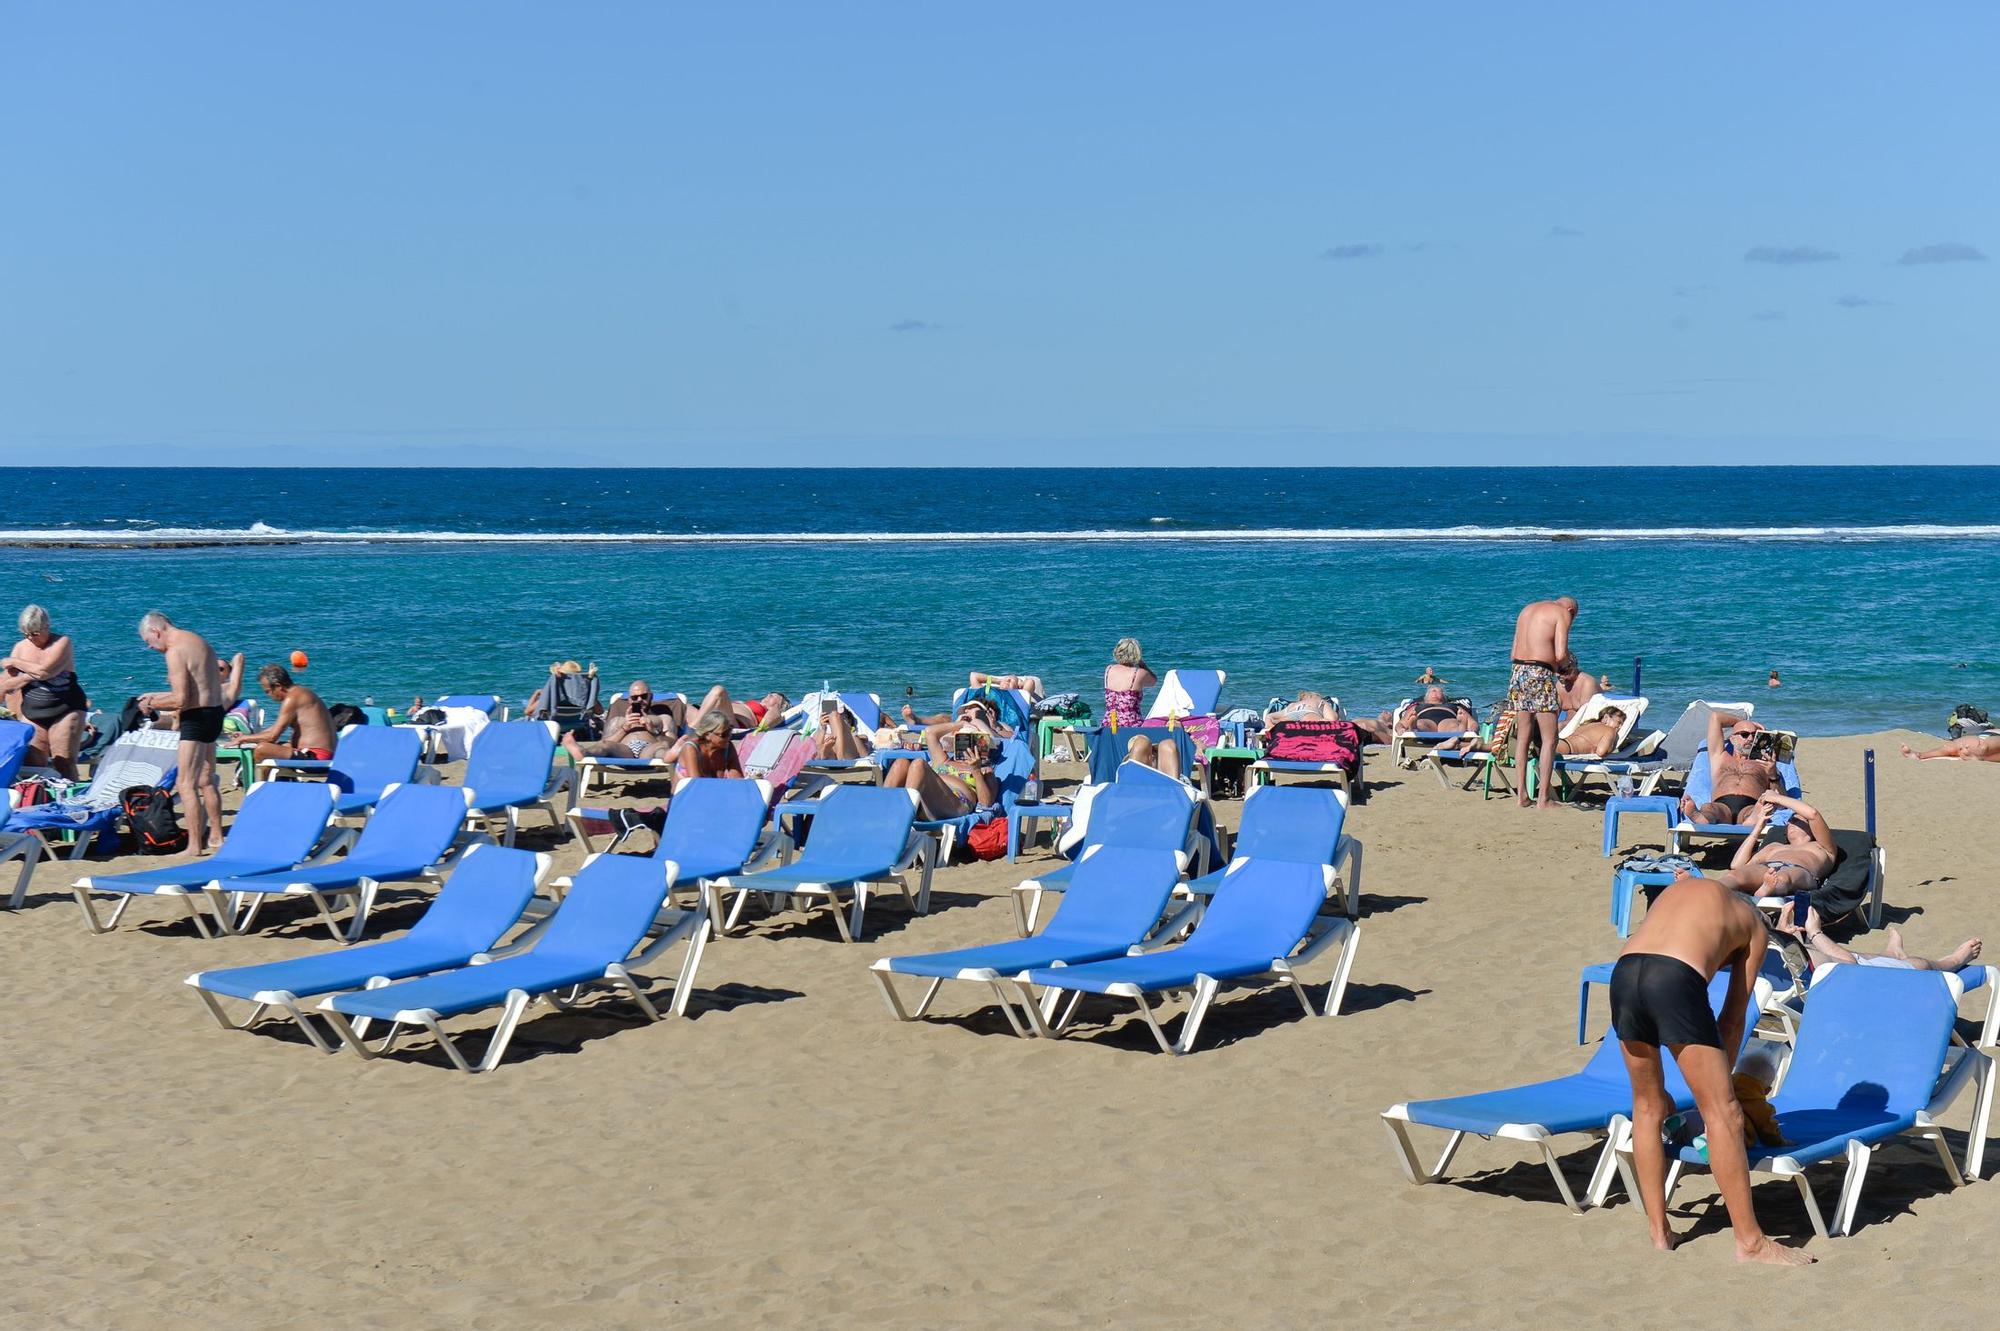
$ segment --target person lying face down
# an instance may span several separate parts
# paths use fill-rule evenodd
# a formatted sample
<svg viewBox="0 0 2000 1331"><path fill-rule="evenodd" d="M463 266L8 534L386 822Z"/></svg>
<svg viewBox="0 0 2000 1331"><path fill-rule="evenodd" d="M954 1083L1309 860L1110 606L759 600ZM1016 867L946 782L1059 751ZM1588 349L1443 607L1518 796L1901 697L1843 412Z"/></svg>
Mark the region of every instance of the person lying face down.
<svg viewBox="0 0 2000 1331"><path fill-rule="evenodd" d="M1758 737L1766 733L1756 721L1715 710L1709 717L1707 742L1712 786L1712 799L1700 806L1684 795L1680 806L1682 814L1693 821L1717 824L1741 823L1744 815L1763 795L1779 786L1775 745Z"/></svg>
<svg viewBox="0 0 2000 1331"><path fill-rule="evenodd" d="M1785 896L1813 890L1824 882L1838 862L1838 848L1830 827L1817 808L1776 791L1767 791L1757 799L1754 829L1738 846L1729 868L1706 875L1734 889L1755 897ZM1793 816L1786 824L1774 825L1771 818L1778 809L1790 809Z"/></svg>

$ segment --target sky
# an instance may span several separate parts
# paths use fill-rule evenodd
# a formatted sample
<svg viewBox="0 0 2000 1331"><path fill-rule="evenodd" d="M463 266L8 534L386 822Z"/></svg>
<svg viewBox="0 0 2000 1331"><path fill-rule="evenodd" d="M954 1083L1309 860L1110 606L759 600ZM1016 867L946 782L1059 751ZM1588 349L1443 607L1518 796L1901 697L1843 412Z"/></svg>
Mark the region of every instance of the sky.
<svg viewBox="0 0 2000 1331"><path fill-rule="evenodd" d="M237 3L0 3L0 463L1259 464L1990 461L2000 430L2000 173L1993 170L2000 8L1979 4L1079 4Z"/></svg>

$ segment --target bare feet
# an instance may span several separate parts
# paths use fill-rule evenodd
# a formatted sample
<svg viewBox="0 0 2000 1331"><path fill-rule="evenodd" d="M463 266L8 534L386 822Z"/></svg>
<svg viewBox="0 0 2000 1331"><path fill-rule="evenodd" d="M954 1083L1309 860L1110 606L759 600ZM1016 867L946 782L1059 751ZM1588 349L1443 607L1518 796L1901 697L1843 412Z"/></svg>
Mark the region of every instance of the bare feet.
<svg viewBox="0 0 2000 1331"><path fill-rule="evenodd" d="M1914 759L1918 756L1911 746L1905 743L1899 745L1902 755L1908 758Z"/></svg>
<svg viewBox="0 0 2000 1331"><path fill-rule="evenodd" d="M1747 1248L1740 1244L1737 1248L1737 1262L1767 1264L1781 1266L1801 1266L1816 1263L1816 1258L1804 1251L1775 1243L1767 1237L1761 1237L1756 1243Z"/></svg>
<svg viewBox="0 0 2000 1331"><path fill-rule="evenodd" d="M1664 1229L1651 1235L1651 1242L1656 1249L1663 1252L1673 1251L1677 1247L1678 1239L1672 1229Z"/></svg>
<svg viewBox="0 0 2000 1331"><path fill-rule="evenodd" d="M1692 821L1698 820L1699 808L1690 796L1683 796L1680 802L1680 812L1685 819Z"/></svg>
<svg viewBox="0 0 2000 1331"><path fill-rule="evenodd" d="M1973 937L1962 944L1952 952L1937 960L1937 967L1942 970L1959 970L1979 957L1982 949L1982 940Z"/></svg>
<svg viewBox="0 0 2000 1331"><path fill-rule="evenodd" d="M1885 954L1895 959L1902 960L1907 960L1908 956L1904 948L1900 930L1895 925L1889 925L1885 932Z"/></svg>

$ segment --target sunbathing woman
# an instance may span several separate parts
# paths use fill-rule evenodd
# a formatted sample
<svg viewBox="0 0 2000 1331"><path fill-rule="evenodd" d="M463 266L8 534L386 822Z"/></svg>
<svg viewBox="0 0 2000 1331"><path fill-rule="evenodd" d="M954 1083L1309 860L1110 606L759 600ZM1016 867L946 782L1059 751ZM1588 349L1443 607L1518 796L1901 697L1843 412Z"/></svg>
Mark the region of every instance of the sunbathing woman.
<svg viewBox="0 0 2000 1331"><path fill-rule="evenodd" d="M1919 752L1906 743L1900 746L1904 757L1920 760L1967 760L2000 762L2000 735L1968 735L1947 742L1935 749Z"/></svg>
<svg viewBox="0 0 2000 1331"><path fill-rule="evenodd" d="M1757 897L1781 896L1811 891L1823 883L1833 870L1838 858L1837 844L1828 824L1816 808L1774 791L1763 794L1756 803L1756 818L1752 833L1743 839L1727 869L1705 875L1733 889ZM1791 809L1793 817L1784 825L1772 825L1772 814L1779 808Z"/></svg>
<svg viewBox="0 0 2000 1331"><path fill-rule="evenodd" d="M1778 929L1801 939L1821 964L1829 962L1888 968L1956 972L1975 961L1982 952L1982 939L1969 938L1950 953L1935 959L1909 955L1904 948L1899 930L1891 925L1885 932L1886 950L1879 954L1856 953L1828 937L1821 928L1821 921L1816 909L1808 907L1806 923L1802 926L1791 923L1789 910L1782 912L1777 925Z"/></svg>
<svg viewBox="0 0 2000 1331"><path fill-rule="evenodd" d="M1280 721L1314 720L1337 721L1341 719L1338 707L1323 694L1309 690L1301 690L1294 701L1269 708L1264 712L1263 723L1266 729ZM1273 698L1272 703L1280 703L1279 699Z"/></svg>
<svg viewBox="0 0 2000 1331"><path fill-rule="evenodd" d="M1128 637L1119 640L1114 646L1112 663L1106 667L1103 680L1105 722L1121 726L1135 726L1143 723L1144 715L1142 704L1144 690L1155 686L1160 682L1144 660L1141 645L1136 639Z"/></svg>
<svg viewBox="0 0 2000 1331"><path fill-rule="evenodd" d="M883 776L882 786L917 791L920 816L929 819L956 818L999 801L999 789L993 773L992 744L996 736L981 716L927 727L922 738L928 758L897 759Z"/></svg>
<svg viewBox="0 0 2000 1331"><path fill-rule="evenodd" d="M1179 747L1174 739L1162 739L1157 745L1145 735L1135 735L1129 741L1126 751L1126 760L1138 762L1179 780L1182 774Z"/></svg>
<svg viewBox="0 0 2000 1331"><path fill-rule="evenodd" d="M1616 749L1626 714L1617 707L1605 707L1597 720L1580 724L1568 735L1557 740L1558 756L1601 757ZM1484 751L1503 752L1511 731L1512 713L1504 713L1495 725L1493 734L1488 740L1468 739L1456 746L1459 751L1468 752Z"/></svg>
<svg viewBox="0 0 2000 1331"><path fill-rule="evenodd" d="M687 717L687 724L692 728L702 716L716 710L728 719L733 728L741 730L766 731L782 724L784 714L789 706L789 699L781 692L770 692L758 701L733 702L724 685L717 685L710 689L701 702Z"/></svg>
<svg viewBox="0 0 2000 1331"><path fill-rule="evenodd" d="M742 777L746 775L741 763L725 712L716 710L706 713L697 720L691 732L677 744L673 753L677 775L681 777Z"/></svg>

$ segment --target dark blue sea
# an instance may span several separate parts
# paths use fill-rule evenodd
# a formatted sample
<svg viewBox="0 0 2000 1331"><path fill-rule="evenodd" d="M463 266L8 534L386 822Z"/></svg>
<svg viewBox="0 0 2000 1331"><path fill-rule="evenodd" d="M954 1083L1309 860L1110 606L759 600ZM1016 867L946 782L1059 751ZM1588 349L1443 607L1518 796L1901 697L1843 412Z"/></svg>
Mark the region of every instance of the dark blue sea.
<svg viewBox="0 0 2000 1331"><path fill-rule="evenodd" d="M396 702L453 690L524 696L560 657L596 662L607 675L694 693L720 680L740 693L834 685L935 704L972 668L1029 671L1093 696L1114 640L1136 635L1152 664L1226 668L1225 704L1252 705L1311 686L1362 709L1396 702L1428 664L1483 703L1504 687L1510 624L1522 600L1568 592L1583 603L1573 642L1587 669L1629 686L1637 657L1660 725L1694 697L1754 699L1763 717L1809 734L1941 725L1955 702L2000 703L1994 636L2000 610L2000 468L1021 470L994 467L939 470L482 470L0 469L0 578L16 603L41 602L76 640L83 681L101 705L157 683L158 663L133 632L138 615L154 606L258 663L307 650L310 680L331 700Z"/></svg>

